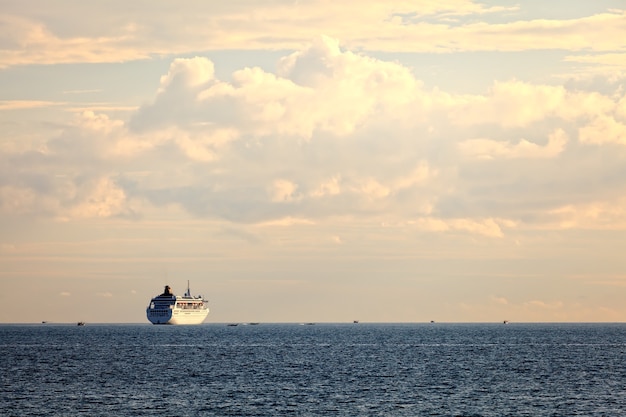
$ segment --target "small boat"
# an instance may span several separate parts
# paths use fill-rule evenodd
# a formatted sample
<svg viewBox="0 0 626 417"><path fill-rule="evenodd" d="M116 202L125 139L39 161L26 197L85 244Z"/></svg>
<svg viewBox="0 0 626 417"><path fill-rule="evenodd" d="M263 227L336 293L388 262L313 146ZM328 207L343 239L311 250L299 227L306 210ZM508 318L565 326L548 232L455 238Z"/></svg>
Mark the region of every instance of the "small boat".
<svg viewBox="0 0 626 417"><path fill-rule="evenodd" d="M353 323L353 324L357 324L360 322L358 320L354 320Z"/></svg>
<svg viewBox="0 0 626 417"><path fill-rule="evenodd" d="M234 327L238 326L238 323L231 323L227 324L227 326Z"/></svg>
<svg viewBox="0 0 626 417"><path fill-rule="evenodd" d="M81 321L80 320L77 324L77 326L84 326L85 324L85 322Z"/></svg>

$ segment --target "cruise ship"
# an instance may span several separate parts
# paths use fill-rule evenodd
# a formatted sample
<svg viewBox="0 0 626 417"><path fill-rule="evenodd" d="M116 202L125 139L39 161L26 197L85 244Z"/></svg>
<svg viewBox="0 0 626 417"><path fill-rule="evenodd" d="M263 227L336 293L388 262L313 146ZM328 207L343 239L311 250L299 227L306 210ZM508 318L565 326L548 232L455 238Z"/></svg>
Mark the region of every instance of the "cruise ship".
<svg viewBox="0 0 626 417"><path fill-rule="evenodd" d="M205 319L209 312L207 301L201 296L192 297L188 282L187 292L182 296L177 296L173 294L170 287L166 285L163 293L151 299L150 303L146 310L147 317L150 322L154 324L163 324L184 325L201 324Z"/></svg>

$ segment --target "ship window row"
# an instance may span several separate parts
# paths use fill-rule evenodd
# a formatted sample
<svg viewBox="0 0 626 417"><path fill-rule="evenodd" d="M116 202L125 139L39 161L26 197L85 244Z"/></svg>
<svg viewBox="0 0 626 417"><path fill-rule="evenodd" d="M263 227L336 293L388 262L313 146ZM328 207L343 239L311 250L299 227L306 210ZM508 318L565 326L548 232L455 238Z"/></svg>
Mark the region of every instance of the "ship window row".
<svg viewBox="0 0 626 417"><path fill-rule="evenodd" d="M165 304L159 303L155 304L153 301L150 305L150 308L153 309L169 309L173 308L173 305L169 304Z"/></svg>
<svg viewBox="0 0 626 417"><path fill-rule="evenodd" d="M154 310L152 311L151 312L151 316L167 316L169 315L169 311L166 311Z"/></svg>
<svg viewBox="0 0 626 417"><path fill-rule="evenodd" d="M203 307L203 305L198 303L178 303L177 306L178 307L182 309L202 309Z"/></svg>

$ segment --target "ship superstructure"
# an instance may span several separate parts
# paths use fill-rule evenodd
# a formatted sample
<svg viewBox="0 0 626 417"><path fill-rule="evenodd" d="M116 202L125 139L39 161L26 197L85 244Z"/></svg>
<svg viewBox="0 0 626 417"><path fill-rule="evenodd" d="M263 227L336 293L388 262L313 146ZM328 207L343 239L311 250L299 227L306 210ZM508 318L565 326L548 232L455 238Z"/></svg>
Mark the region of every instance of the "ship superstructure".
<svg viewBox="0 0 626 417"><path fill-rule="evenodd" d="M209 312L207 301L200 295L195 297L191 295L188 282L187 292L182 296L177 296L173 294L170 287L166 285L163 293L151 299L150 303L146 310L147 317L150 322L154 324L173 324L177 325L196 324L201 324L205 319Z"/></svg>

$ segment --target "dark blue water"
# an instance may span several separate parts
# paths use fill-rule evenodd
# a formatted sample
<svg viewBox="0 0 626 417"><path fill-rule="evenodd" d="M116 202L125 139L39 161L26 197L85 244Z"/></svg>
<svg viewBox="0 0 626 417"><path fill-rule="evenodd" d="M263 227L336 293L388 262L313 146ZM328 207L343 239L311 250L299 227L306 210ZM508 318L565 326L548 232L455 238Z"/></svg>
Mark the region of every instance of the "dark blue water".
<svg viewBox="0 0 626 417"><path fill-rule="evenodd" d="M0 325L0 415L9 416L347 416L626 416L626 324L399 324L319 324L311 326L267 324L231 327L216 324L186 327L141 325L89 325L84 326L50 325Z"/></svg>

